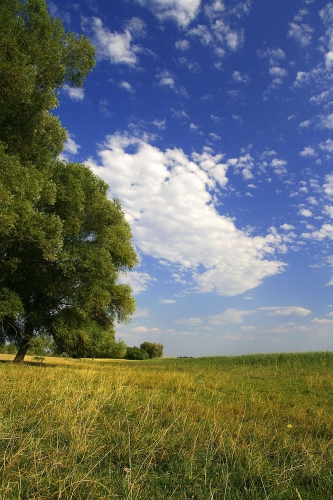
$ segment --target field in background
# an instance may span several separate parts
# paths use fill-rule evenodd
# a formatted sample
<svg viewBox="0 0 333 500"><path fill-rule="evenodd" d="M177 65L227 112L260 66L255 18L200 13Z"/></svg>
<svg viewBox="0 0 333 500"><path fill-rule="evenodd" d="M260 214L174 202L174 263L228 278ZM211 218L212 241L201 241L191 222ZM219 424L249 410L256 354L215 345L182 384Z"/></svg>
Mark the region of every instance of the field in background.
<svg viewBox="0 0 333 500"><path fill-rule="evenodd" d="M99 361L47 358L41 363L26 363L21 366L10 363L11 355L0 355L0 500L63 499L99 499L178 500L243 499L328 500L333 498L333 353L308 353L189 359L161 359L146 361Z"/></svg>

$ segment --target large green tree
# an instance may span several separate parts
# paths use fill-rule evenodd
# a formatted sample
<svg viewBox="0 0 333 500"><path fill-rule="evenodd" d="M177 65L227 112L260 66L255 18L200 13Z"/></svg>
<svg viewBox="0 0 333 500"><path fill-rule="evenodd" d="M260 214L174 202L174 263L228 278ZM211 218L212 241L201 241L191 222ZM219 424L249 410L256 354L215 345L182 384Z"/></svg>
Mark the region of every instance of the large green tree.
<svg viewBox="0 0 333 500"><path fill-rule="evenodd" d="M33 338L44 333L51 334L60 350L78 353L87 349L100 336L113 338L115 321L128 321L135 307L130 287L118 283L119 274L133 267L137 260L131 241L131 231L117 200L111 201L107 199L108 186L83 165L58 160L66 134L59 121L51 112L58 102L57 97L60 88L64 85L80 86L94 63L94 50L88 40L65 31L60 21L49 16L44 0L0 0L0 329L0 342L13 341L19 346L15 361L22 361Z"/></svg>

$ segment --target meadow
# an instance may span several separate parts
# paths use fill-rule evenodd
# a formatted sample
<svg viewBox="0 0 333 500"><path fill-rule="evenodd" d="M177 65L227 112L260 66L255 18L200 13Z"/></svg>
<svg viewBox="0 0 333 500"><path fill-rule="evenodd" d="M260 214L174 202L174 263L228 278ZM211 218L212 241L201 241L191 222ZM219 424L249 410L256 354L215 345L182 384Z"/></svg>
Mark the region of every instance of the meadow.
<svg viewBox="0 0 333 500"><path fill-rule="evenodd" d="M188 359L160 359L144 361L108 361L47 358L42 362L29 357L24 365L13 365L11 355L1 355L0 370L0 500L58 499L199 500L249 499L318 500L333 500L333 352L258 355Z"/></svg>

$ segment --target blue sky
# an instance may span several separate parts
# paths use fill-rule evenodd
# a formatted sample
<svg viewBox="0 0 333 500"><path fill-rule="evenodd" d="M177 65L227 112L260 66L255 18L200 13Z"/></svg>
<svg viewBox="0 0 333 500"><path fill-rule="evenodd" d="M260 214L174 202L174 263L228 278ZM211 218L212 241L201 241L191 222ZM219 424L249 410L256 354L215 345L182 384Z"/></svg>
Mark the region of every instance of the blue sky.
<svg viewBox="0 0 333 500"><path fill-rule="evenodd" d="M54 0L48 2L51 14L60 17L67 28L89 37L97 49L97 65L82 89L63 88L56 112L69 133L63 156L71 161L85 162L110 185L110 197L119 199L133 232L133 241L140 258L140 265L122 280L132 285L137 301L137 310L131 324L117 326L117 334L129 345L139 345L142 341L162 342L168 356L232 355L257 352L327 350L333 348L333 163L333 3L319 0L245 0L114 0L107 2L88 0L77 3Z"/></svg>

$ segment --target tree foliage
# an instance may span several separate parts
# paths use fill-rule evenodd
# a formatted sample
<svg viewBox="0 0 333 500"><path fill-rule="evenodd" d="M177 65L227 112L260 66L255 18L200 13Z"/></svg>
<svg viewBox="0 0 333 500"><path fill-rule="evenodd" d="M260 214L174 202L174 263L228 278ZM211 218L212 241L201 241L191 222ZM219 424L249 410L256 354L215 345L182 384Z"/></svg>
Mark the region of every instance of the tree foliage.
<svg viewBox="0 0 333 500"><path fill-rule="evenodd" d="M155 358L164 356L163 355L163 350L164 346L161 344L154 343L148 342L144 342L140 345L140 349L146 351L148 355L149 359Z"/></svg>
<svg viewBox="0 0 333 500"><path fill-rule="evenodd" d="M19 348L16 360L22 361L34 337L47 333L51 335L61 351L80 354L95 345L114 342L114 326L117 321L126 322L136 308L130 287L118 283L119 274L133 268L137 261L136 253L131 243L131 231L117 200L111 201L107 199L108 186L84 165L64 162L58 159L66 132L51 111L58 103L57 93L64 84L80 86L93 65L94 50L87 39L65 31L60 21L49 16L44 0L0 0L0 322L0 343L7 341L15 342Z"/></svg>
<svg viewBox="0 0 333 500"><path fill-rule="evenodd" d="M127 351L125 357L125 359L132 360L144 360L149 359L149 357L148 353L144 350L135 346L133 347L127 347Z"/></svg>
<svg viewBox="0 0 333 500"><path fill-rule="evenodd" d="M18 155L22 161L45 166L45 160L61 152L66 133L58 118L49 112L58 105L58 91L66 84L73 87L81 86L94 64L94 49L87 38L78 36L71 32L66 32L60 20L49 16L45 0L0 0L0 141L6 144L8 153Z"/></svg>

